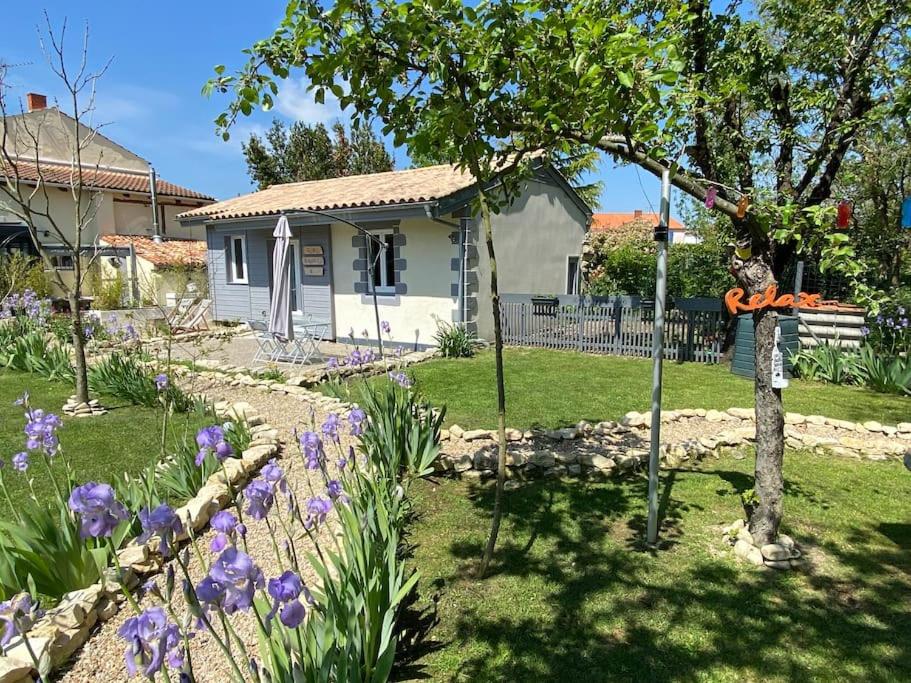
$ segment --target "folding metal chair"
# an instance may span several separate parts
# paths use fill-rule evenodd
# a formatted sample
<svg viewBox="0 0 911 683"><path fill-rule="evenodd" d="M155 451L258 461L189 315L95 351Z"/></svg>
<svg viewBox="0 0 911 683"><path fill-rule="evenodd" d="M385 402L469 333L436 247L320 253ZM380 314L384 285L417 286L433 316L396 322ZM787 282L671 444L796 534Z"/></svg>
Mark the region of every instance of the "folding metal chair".
<svg viewBox="0 0 911 683"><path fill-rule="evenodd" d="M301 323L295 321L294 330L295 334L292 343L294 350L295 362L303 364L308 362L315 357L322 357L319 348L319 343L325 339L328 332L329 323L325 321L313 321L308 316L308 321Z"/></svg>
<svg viewBox="0 0 911 683"><path fill-rule="evenodd" d="M282 350L281 346L268 331L268 325L263 321L250 320L248 324L257 343L257 349L250 364L255 365L260 362L264 363L273 361L276 354Z"/></svg>

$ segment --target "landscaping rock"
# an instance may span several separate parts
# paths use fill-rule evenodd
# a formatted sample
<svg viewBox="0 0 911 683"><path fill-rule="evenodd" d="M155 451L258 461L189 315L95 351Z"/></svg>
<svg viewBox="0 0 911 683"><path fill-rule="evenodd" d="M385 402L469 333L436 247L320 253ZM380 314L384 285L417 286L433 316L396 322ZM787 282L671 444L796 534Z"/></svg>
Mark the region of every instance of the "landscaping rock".
<svg viewBox="0 0 911 683"><path fill-rule="evenodd" d="M796 425L804 424L806 422L806 418L801 414L797 413L787 412L785 415L785 424Z"/></svg>
<svg viewBox="0 0 911 683"><path fill-rule="evenodd" d="M730 415L736 418L743 420L755 420L755 409L737 408L729 408L726 412Z"/></svg>
<svg viewBox="0 0 911 683"><path fill-rule="evenodd" d="M541 468L549 468L554 467L555 461L554 454L549 451L535 451L529 459L528 463Z"/></svg>
<svg viewBox="0 0 911 683"><path fill-rule="evenodd" d="M611 471L617 467L616 462L612 459L599 454L584 454L579 456L579 464L599 470L604 471Z"/></svg>
<svg viewBox="0 0 911 683"><path fill-rule="evenodd" d="M26 651L26 658L24 659L14 656L0 656L0 683L23 683L26 681L32 682L31 672L34 670Z"/></svg>
<svg viewBox="0 0 911 683"><path fill-rule="evenodd" d="M517 429L511 428L506 428L506 437L507 441L512 442L517 442L523 440L523 435L522 431Z"/></svg>
<svg viewBox="0 0 911 683"><path fill-rule="evenodd" d="M450 435L455 438L460 439L463 437L464 431L459 425L455 424L449 428Z"/></svg>
<svg viewBox="0 0 911 683"><path fill-rule="evenodd" d="M867 430L871 432L883 432L883 425L876 421L871 420L871 421L864 422L862 426Z"/></svg>
<svg viewBox="0 0 911 683"><path fill-rule="evenodd" d="M791 550L783 545L775 543L763 545L760 549L763 557L766 561L782 561L789 560L791 556Z"/></svg>
<svg viewBox="0 0 911 683"><path fill-rule="evenodd" d="M460 454L454 461L453 468L456 472L463 473L472 469L473 463L472 455L464 454Z"/></svg>
<svg viewBox="0 0 911 683"><path fill-rule="evenodd" d="M710 422L720 422L724 420L724 414L717 410L708 410L705 415L705 419Z"/></svg>
<svg viewBox="0 0 911 683"><path fill-rule="evenodd" d="M743 540L737 540L734 546L734 552L736 556L756 566L761 566L764 564L764 560L761 551L753 545Z"/></svg>

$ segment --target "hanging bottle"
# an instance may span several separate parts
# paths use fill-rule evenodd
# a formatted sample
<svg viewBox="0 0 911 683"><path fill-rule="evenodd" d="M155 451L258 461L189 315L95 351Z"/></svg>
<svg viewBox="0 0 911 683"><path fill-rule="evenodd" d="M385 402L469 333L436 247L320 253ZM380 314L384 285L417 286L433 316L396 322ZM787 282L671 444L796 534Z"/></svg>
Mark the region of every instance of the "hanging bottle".
<svg viewBox="0 0 911 683"><path fill-rule="evenodd" d="M783 354L780 348L781 332L780 327L776 326L775 330L774 343L772 354L772 387L775 389L782 389L788 387L789 382L784 373L784 369Z"/></svg>

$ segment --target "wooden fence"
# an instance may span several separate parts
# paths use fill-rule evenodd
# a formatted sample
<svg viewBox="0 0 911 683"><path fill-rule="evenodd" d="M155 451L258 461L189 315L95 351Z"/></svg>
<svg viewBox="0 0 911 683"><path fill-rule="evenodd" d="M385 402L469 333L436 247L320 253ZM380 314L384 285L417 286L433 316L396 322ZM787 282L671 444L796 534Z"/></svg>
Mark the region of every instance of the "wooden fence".
<svg viewBox="0 0 911 683"><path fill-rule="evenodd" d="M521 294L503 294L501 298L504 344L530 346L637 357L651 357L654 331L654 309L638 297L627 296L605 297L590 297L575 295L544 297ZM666 313L665 332L665 358L670 360L715 363L719 361L724 334L721 301L710 298L678 299Z"/></svg>

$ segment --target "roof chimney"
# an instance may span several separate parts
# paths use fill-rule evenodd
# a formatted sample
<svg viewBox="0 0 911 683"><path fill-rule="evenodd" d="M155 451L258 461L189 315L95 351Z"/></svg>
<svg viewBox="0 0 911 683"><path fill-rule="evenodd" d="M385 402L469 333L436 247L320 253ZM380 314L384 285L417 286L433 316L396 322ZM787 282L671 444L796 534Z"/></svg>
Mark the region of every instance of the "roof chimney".
<svg viewBox="0 0 911 683"><path fill-rule="evenodd" d="M640 218L642 215L642 210L638 209L636 210L634 210L634 218Z"/></svg>
<svg viewBox="0 0 911 683"><path fill-rule="evenodd" d="M27 106L28 112L32 112L46 109L47 105L47 99L46 95L37 93L30 93L32 92L26 94Z"/></svg>

